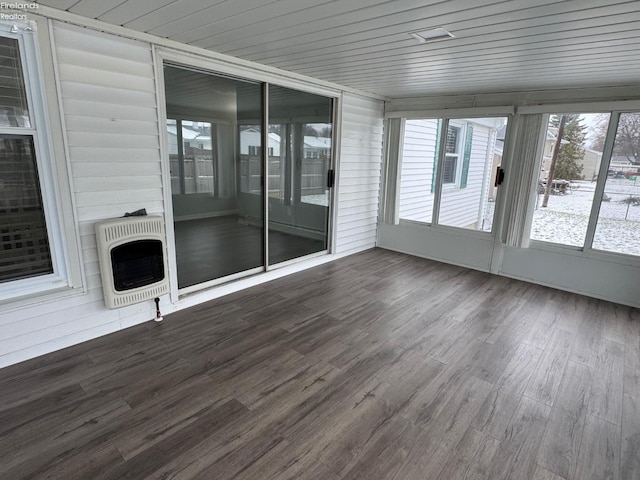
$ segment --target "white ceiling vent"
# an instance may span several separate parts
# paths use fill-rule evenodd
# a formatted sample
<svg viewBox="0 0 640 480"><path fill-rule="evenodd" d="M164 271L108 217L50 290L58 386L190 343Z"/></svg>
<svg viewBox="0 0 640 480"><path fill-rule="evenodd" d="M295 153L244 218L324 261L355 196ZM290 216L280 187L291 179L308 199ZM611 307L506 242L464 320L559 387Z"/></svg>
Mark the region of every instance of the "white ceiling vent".
<svg viewBox="0 0 640 480"><path fill-rule="evenodd" d="M439 27L427 30L409 33L409 35L416 39L421 43L423 43L441 40L455 38L454 34L444 28Z"/></svg>

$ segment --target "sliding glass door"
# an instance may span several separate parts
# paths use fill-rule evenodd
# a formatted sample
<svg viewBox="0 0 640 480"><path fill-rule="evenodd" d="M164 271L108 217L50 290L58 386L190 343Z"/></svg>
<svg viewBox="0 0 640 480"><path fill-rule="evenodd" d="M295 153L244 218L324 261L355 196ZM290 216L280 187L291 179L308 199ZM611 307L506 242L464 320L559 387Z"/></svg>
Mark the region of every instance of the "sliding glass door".
<svg viewBox="0 0 640 480"><path fill-rule="evenodd" d="M178 287L183 294L209 285L260 272L291 260L328 249L329 189L328 182L332 159L332 128L333 100L326 97L170 65L164 67L167 120L166 124L175 239ZM265 230L265 217L269 226Z"/></svg>
<svg viewBox="0 0 640 480"><path fill-rule="evenodd" d="M269 239L268 262L272 265L327 249L329 208L329 172L331 168L332 136L332 99L277 86L269 86L269 93L268 228Z"/></svg>
<svg viewBox="0 0 640 480"><path fill-rule="evenodd" d="M262 85L166 65L164 69L167 111L167 129L178 281L178 287L182 289L233 275L259 270L264 266L263 238L261 117L262 111ZM235 132L240 117L244 119L253 118L251 131L252 155L236 148ZM251 168L252 176L250 188L238 188L238 170Z"/></svg>

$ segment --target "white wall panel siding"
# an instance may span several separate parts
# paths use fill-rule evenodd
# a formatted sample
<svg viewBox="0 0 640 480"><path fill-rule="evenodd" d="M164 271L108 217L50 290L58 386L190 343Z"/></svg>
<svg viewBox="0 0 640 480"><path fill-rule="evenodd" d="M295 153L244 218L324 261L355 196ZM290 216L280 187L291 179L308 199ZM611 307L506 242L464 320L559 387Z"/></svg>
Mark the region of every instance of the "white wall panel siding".
<svg viewBox="0 0 640 480"><path fill-rule="evenodd" d="M344 94L342 105L342 121L340 163L338 177L338 195L335 254L370 248L376 245L377 235L377 220L379 204L379 194L382 159L383 127L383 103L349 94Z"/></svg>
<svg viewBox="0 0 640 480"><path fill-rule="evenodd" d="M437 127L437 120L433 119L407 121L405 125L402 152L399 197L399 218L429 223L432 219L433 197L432 189L433 179L433 165L435 158Z"/></svg>
<svg viewBox="0 0 640 480"><path fill-rule="evenodd" d="M61 100L67 134L69 156L80 234L80 241L85 268L87 292L55 301L34 304L0 314L0 367L118 330L153 318L154 310L152 303L110 311L104 305L93 229L95 221L121 216L128 211L145 208L152 214L164 213L154 77L151 45L56 22L53 28L54 46L58 64Z"/></svg>

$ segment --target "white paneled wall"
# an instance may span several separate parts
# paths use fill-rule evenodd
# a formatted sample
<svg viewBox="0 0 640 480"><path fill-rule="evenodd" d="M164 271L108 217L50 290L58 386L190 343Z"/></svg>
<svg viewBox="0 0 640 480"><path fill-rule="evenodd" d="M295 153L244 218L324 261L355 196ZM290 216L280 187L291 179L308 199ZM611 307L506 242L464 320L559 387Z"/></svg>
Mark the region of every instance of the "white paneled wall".
<svg viewBox="0 0 640 480"><path fill-rule="evenodd" d="M436 146L437 126L437 119L421 119L406 121L402 143L402 160L400 166L401 172L399 194L399 218L422 222L431 223L432 219L433 199L434 195L432 189L435 185L433 178Z"/></svg>
<svg viewBox="0 0 640 480"><path fill-rule="evenodd" d="M335 253L341 254L373 247L376 245L382 158L383 136L383 102L377 101L346 93L343 98L340 161L338 176L338 194L337 229Z"/></svg>
<svg viewBox="0 0 640 480"><path fill-rule="evenodd" d="M145 207L149 214L163 215L163 203L154 75L151 45L56 22L53 29L63 111L67 137L73 189L79 223L80 239L85 269L87 293L0 313L0 367L109 333L153 318L153 303L136 305L116 310L109 310L104 306L93 225L97 220L121 216L126 212Z"/></svg>
<svg viewBox="0 0 640 480"><path fill-rule="evenodd" d="M161 165L157 119L155 83L151 45L60 23L54 25L55 48L58 64L60 86L73 180L87 283L91 298L96 298L98 313L84 319L87 324L112 315L103 305L94 231L94 223L99 220L123 216L125 212L145 208L150 215L162 215L164 211L162 190ZM149 304L115 310L120 328L150 319L153 306Z"/></svg>

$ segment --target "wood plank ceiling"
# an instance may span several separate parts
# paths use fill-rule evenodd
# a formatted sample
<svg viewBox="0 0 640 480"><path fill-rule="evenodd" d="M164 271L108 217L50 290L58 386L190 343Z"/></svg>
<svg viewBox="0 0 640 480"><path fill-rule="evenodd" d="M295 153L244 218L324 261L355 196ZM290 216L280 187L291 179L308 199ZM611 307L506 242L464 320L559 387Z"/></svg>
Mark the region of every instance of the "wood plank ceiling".
<svg viewBox="0 0 640 480"><path fill-rule="evenodd" d="M597 86L640 85L640 2L615 0L458 0L436 1L413 0L40 0L41 4L218 52L393 98L450 93L482 93ZM456 35L453 39L420 44L407 33L443 26Z"/></svg>

